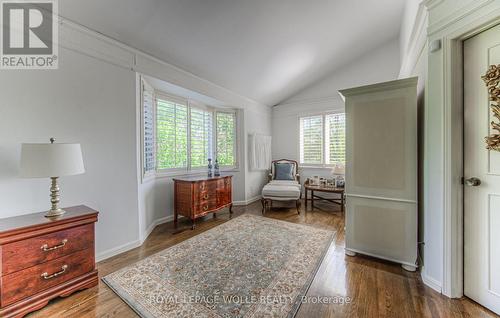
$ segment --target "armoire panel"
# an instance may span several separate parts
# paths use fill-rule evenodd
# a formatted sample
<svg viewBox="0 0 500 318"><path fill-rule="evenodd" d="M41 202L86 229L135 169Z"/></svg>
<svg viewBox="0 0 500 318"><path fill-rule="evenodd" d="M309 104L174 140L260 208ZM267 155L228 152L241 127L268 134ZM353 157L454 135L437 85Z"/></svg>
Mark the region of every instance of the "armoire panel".
<svg viewBox="0 0 500 318"><path fill-rule="evenodd" d="M353 146L353 165L352 176L353 186L363 188L375 188L395 190L404 190L407 184L406 179L407 163L405 149L405 122L406 110L400 106L406 102L402 97L388 100L377 100L357 103L357 107L353 107L351 116L356 119L352 121L352 132L354 140L364 139L368 142L355 142Z"/></svg>
<svg viewBox="0 0 500 318"><path fill-rule="evenodd" d="M417 77L349 89L339 91L345 100L346 116L346 234L346 254L351 255L361 253L398 262L407 270L417 270L417 191L418 187L417 154L418 139L417 128Z"/></svg>

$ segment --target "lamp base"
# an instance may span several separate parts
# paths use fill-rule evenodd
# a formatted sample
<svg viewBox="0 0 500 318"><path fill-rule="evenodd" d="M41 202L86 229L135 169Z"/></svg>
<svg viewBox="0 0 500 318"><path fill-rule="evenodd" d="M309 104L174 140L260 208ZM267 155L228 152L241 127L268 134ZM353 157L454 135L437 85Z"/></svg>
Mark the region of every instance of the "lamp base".
<svg viewBox="0 0 500 318"><path fill-rule="evenodd" d="M64 214L66 211L62 209L53 209L49 210L46 215L44 216L48 218L57 217Z"/></svg>
<svg viewBox="0 0 500 318"><path fill-rule="evenodd" d="M51 186L50 190L51 194L50 193L51 203L51 208L45 216L46 217L50 218L54 217L58 217L66 212L62 209L58 207L59 199L59 192L60 188L59 188L57 180L58 180L58 177L51 177Z"/></svg>

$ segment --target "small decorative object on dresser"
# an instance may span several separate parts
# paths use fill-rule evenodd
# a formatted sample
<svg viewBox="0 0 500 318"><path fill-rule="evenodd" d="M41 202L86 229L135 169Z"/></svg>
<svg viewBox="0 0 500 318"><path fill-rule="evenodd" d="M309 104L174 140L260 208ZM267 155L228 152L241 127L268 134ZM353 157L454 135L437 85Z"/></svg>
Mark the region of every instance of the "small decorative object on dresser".
<svg viewBox="0 0 500 318"><path fill-rule="evenodd" d="M200 217L204 216L209 213L213 213L215 218L216 212L228 206L231 215L232 213L232 175L224 175L215 177L203 177L199 176L174 178L174 225L177 226L178 214L182 215L191 219L192 223L192 229L195 229L195 220Z"/></svg>
<svg viewBox="0 0 500 318"><path fill-rule="evenodd" d="M46 218L43 212L2 219L0 223L0 317L22 317L27 314L43 307L52 299L60 296L65 297L76 291L98 285L98 274L95 264L94 222L97 222L98 212L85 206L68 207L65 214L56 218Z"/></svg>
<svg viewBox="0 0 500 318"><path fill-rule="evenodd" d="M208 164L207 168L208 172L208 177L213 177L213 170L212 159L209 158L208 160Z"/></svg>
<svg viewBox="0 0 500 318"><path fill-rule="evenodd" d="M218 161L218 159L215 160L214 171L214 176L218 177L219 175L220 177L220 169Z"/></svg>

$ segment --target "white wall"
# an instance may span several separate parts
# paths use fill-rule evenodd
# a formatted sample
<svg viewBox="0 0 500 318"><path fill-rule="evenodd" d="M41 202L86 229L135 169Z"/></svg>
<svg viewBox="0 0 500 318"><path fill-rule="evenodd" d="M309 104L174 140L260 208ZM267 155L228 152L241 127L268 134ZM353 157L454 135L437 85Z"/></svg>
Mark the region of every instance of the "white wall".
<svg viewBox="0 0 500 318"><path fill-rule="evenodd" d="M394 80L399 72L400 65L399 61L400 57L399 52L399 40L396 38L388 42L358 58L350 63L332 72L326 77L306 88L277 106L292 104L300 104L307 108L308 106L307 102L311 101L314 102L326 100L332 100L337 105L344 104L338 93L338 90L347 88L389 80Z"/></svg>
<svg viewBox="0 0 500 318"><path fill-rule="evenodd" d="M339 95L337 90L396 79L399 72L399 41L395 39L353 62L335 71L322 80L307 88L283 103L273 107L272 128L273 134L273 159L285 158L299 160L299 117L303 115L332 111L344 112L344 103ZM303 181L308 177L313 175L330 176L330 170L318 168L302 168L301 177Z"/></svg>
<svg viewBox="0 0 500 318"><path fill-rule="evenodd" d="M245 202L248 203L260 198L262 188L267 182L267 171L258 170L252 171L248 162L249 146L249 135L256 133L271 136L272 134L272 127L271 129L272 121L272 109L269 107L255 107L245 111L244 125L245 131L244 137L246 146L244 150L245 151L244 160L246 174L245 197ZM272 141L273 145L275 142L273 139Z"/></svg>
<svg viewBox="0 0 500 318"><path fill-rule="evenodd" d="M426 229L431 230L432 228L442 226L439 220L431 218L427 218L424 212L424 208L426 200L424 185L425 184L424 171L425 107L425 86L427 75L428 54L427 37L428 14L423 0L407 0L401 30L400 42L401 54L401 61L400 78L411 76L416 76L419 78L418 87L418 115L419 145L419 212L418 216L419 228L419 242L426 242ZM419 244L419 254L421 258L422 276L425 283L438 291L441 291L440 281L441 273L436 271L435 259L439 257L439 249L435 248L439 245L441 238L435 238L428 244Z"/></svg>
<svg viewBox="0 0 500 318"><path fill-rule="evenodd" d="M173 207L171 178L155 179L142 183L140 171L140 116L137 72L148 75L223 102L227 106L240 108L238 119L242 125L240 150L242 163L234 181L234 199L243 203L256 194L265 177L261 172L247 171L245 163L247 134L256 130L270 133L271 109L144 53L70 22L62 20L60 26L59 70L28 71L0 71L0 203L0 218L47 210L49 203L49 179L21 179L17 177L21 142L46 142L54 135L61 142L81 142L87 171L84 175L61 178L62 206L85 204L100 211L96 234L97 239L96 246L97 258L102 259L139 245L157 224L172 219Z"/></svg>
<svg viewBox="0 0 500 318"><path fill-rule="evenodd" d="M52 135L60 142L74 142L81 143L86 170L85 174L60 178L62 206L85 204L100 211L96 234L96 252L98 256L109 251L137 241L139 232L137 208L136 149L136 128L135 74L129 70L62 48L60 52L59 69L46 71L0 71L0 161L0 218L48 210L49 206L49 179L18 179L18 166L21 142L47 142Z"/></svg>
<svg viewBox="0 0 500 318"><path fill-rule="evenodd" d="M420 111L425 123L421 126L423 143L421 147L423 167L420 202L424 206L420 216L423 220L423 235L421 239L426 243L423 247L424 265L422 276L424 283L448 296L460 297L462 293L461 283L453 283L462 280L462 259L451 256L453 250L461 250L462 238L460 234L461 214L461 186L457 181L464 175L455 158L461 150L460 134L455 129L462 126L461 112L449 104L451 99L447 96L453 79L447 78L448 72L450 50L442 49L432 53L428 52L427 43L436 40L442 40L444 46L447 39L470 34L471 28L484 26L500 19L500 5L499 1L481 0L407 0L407 7L401 33L401 46L404 50L402 57L401 75L408 74L416 74L427 77L425 84L420 83L419 90L424 92L425 104Z"/></svg>

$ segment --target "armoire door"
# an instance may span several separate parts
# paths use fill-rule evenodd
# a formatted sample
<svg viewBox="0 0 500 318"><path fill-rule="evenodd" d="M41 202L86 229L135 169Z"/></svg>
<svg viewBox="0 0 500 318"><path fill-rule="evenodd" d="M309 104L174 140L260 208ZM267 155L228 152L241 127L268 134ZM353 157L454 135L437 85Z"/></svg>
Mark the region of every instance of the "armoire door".
<svg viewBox="0 0 500 318"><path fill-rule="evenodd" d="M465 180L464 191L464 294L500 315L500 152L486 149L485 137L490 134L495 133L491 128L491 121L500 122L494 117L489 105L491 104L486 84L482 78L491 65L500 65L500 26L496 26L464 42L464 176Z"/></svg>
<svg viewBox="0 0 500 318"><path fill-rule="evenodd" d="M417 250L417 90L417 77L339 91L345 98L346 106L346 254L351 255L358 253L369 255L401 263L406 270L416 271Z"/></svg>

